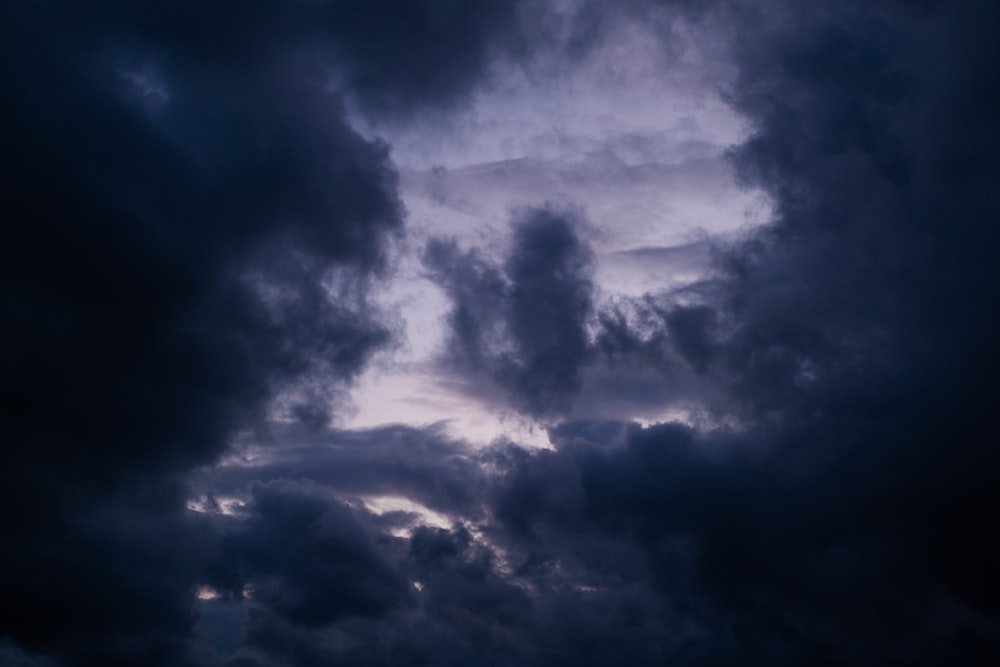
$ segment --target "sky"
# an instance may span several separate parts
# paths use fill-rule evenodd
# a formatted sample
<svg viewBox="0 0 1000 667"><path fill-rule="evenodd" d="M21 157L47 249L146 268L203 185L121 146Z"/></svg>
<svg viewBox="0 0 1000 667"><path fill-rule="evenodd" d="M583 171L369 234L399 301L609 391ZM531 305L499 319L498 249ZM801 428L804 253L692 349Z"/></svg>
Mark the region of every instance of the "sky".
<svg viewBox="0 0 1000 667"><path fill-rule="evenodd" d="M996 426L1000 285L997 263L1000 173L1000 10L984 0L807 3L794 0L296 0L9 1L0 8L3 145L1 276L0 664L16 667L611 666L897 666L1000 665L1000 554L994 534L1000 495Z"/></svg>

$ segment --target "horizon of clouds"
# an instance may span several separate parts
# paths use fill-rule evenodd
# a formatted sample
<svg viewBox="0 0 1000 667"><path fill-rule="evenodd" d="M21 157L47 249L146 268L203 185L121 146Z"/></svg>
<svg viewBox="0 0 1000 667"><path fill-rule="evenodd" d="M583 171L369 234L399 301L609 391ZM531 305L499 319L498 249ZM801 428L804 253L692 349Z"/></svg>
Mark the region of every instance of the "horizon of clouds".
<svg viewBox="0 0 1000 667"><path fill-rule="evenodd" d="M8 242L4 248L4 461L0 469L0 662L48 667L133 664L244 667L343 665L992 665L1000 656L1000 579L989 520L1000 503L992 420L1000 282L995 267L1000 96L989 2L804 5L790 1L485 3L394 2L219 3L12 4L1 10L4 94L11 123ZM368 383L379 378L405 384L394 396Z"/></svg>

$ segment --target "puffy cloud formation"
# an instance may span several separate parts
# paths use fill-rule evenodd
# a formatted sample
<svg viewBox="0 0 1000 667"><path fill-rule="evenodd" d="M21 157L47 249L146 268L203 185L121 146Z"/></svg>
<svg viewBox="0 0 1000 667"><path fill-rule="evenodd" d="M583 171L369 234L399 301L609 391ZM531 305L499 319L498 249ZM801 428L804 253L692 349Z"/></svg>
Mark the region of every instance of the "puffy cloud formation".
<svg viewBox="0 0 1000 667"><path fill-rule="evenodd" d="M457 102L502 53L524 54L538 34L506 3L109 4L98 10L73 3L13 3L2 10L6 118L3 369L5 440L0 478L0 659L15 665L849 665L995 664L1000 657L1000 580L991 521L999 504L993 410L1000 282L995 267L1000 89L992 3L970 1L907 3L718 2L692 13L730 43L736 73L725 95L747 117L751 134L730 155L742 178L770 196L774 219L722 248L712 280L614 311L597 304L590 249L576 214L546 207L515 214L511 244L501 260L442 239L424 248L424 262L451 301L446 369L468 380L483 399L550 420L551 450L531 450L503 440L476 451L433 427L335 431L326 424L329 399L392 336L365 294L385 265L391 237L405 233L387 148L352 131L332 85L381 114ZM583 419L576 402L620 401L621 386L592 379L638 372L670 383L663 402L707 402L711 419L649 425ZM605 6L572 15L575 50L598 38ZM656 13L650 3L634 2L621 11Z"/></svg>
<svg viewBox="0 0 1000 667"><path fill-rule="evenodd" d="M524 212L514 226L512 246L502 269L473 250L461 253L454 241L434 240L426 248L425 261L455 305L448 319L452 333L450 363L469 375L499 384L520 408L540 415L562 408L580 385L580 370L587 357L586 321L592 310L592 250L578 238L575 227L581 224L573 213L541 209Z"/></svg>
<svg viewBox="0 0 1000 667"><path fill-rule="evenodd" d="M234 437L276 417L324 424L331 397L391 335L366 298L367 283L385 267L386 245L403 227L387 146L362 138L350 127L331 82L339 76L367 105L447 103L482 70L494 34L502 34L503 7L374 6L369 3L129 3L12 3L2 9L3 97L8 136L3 153L5 210L2 369L5 442L0 484L2 501L0 634L28 652L49 653L78 664L183 663L194 623L190 601L206 532L184 517L182 479L193 466L216 461ZM426 73L448 68L448 75L420 81L407 68Z"/></svg>

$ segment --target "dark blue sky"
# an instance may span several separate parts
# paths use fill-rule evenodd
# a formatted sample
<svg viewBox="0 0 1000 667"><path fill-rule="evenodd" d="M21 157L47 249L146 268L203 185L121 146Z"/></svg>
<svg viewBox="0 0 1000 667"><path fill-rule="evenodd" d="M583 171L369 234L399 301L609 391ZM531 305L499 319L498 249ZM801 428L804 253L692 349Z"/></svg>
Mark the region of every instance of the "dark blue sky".
<svg viewBox="0 0 1000 667"><path fill-rule="evenodd" d="M11 0L0 8L3 191L0 500L0 664L16 667L165 666L217 667L407 666L915 666L1000 664L997 410L1000 207L1000 13L990 1L805 3L792 0L533 1L362 0L84 2Z"/></svg>

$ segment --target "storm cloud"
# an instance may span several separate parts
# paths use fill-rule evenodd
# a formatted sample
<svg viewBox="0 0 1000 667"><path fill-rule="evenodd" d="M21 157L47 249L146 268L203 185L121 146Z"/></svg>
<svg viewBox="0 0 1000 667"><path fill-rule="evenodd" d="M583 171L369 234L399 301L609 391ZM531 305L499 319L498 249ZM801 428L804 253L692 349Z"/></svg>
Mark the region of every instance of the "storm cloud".
<svg viewBox="0 0 1000 667"><path fill-rule="evenodd" d="M1000 458L994 445L1000 282L996 267L1000 86L996 9L987 2L846 3L744 2L574 4L556 12L527 3L336 2L150 4L11 3L1 12L5 120L2 362L4 444L0 469L0 660L16 665L800 665L987 665L1000 660L1000 555L992 535ZM582 209L543 204L510 213L506 248L476 246L443 233L416 251L423 268L447 299L439 317L446 336L432 367L490 410L512 409L546 424L550 448L531 448L506 437L474 448L439 424L351 430L334 425L355 378L405 333L372 291L391 276L409 240L389 144L354 130L348 109L381 118L457 113L500 63L530 66L538 52L568 68L605 42L612 21L641 21L658 28L665 58L685 59L673 35L703 29L732 59L720 92L748 127L727 158L744 185L767 198L768 220L673 252L709 255L711 269L694 281L617 299L599 285L593 229ZM633 421L628 406L681 411L678 420ZM616 257L654 258L671 254L641 247Z"/></svg>
<svg viewBox="0 0 1000 667"><path fill-rule="evenodd" d="M511 248L502 269L474 249L463 253L453 241L433 240L425 250L425 262L454 304L449 320L452 336L447 362L464 372L479 374L497 383L524 410L543 414L563 407L580 385L579 372L587 354L586 323L592 309L592 250L576 236L583 221L572 212L543 209L525 211L514 224Z"/></svg>
<svg viewBox="0 0 1000 667"><path fill-rule="evenodd" d="M3 412L5 443L0 481L3 513L0 634L31 652L50 653L80 664L182 663L194 617L190 603L204 529L185 518L183 477L193 466L215 462L235 437L277 418L324 424L333 398L393 334L366 296L368 284L384 271L390 242L402 232L402 210L386 145L360 137L347 123L341 96L329 86L338 75L356 96L383 106L396 98L427 105L449 102L481 69L494 22L502 33L501 9L382 8L341 3L326 7L304 3L113 3L97 7L73 3L13 3L3 8L4 170ZM411 54L437 32L438 52L423 50L419 71L450 69L423 84L403 70L415 64Z"/></svg>

